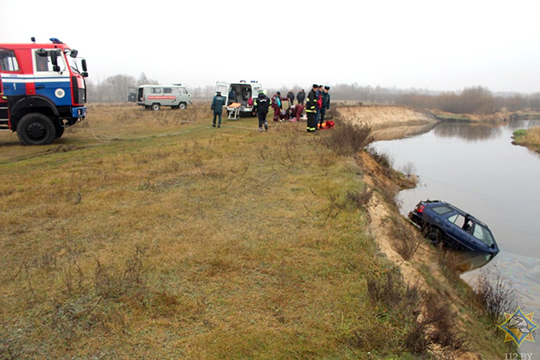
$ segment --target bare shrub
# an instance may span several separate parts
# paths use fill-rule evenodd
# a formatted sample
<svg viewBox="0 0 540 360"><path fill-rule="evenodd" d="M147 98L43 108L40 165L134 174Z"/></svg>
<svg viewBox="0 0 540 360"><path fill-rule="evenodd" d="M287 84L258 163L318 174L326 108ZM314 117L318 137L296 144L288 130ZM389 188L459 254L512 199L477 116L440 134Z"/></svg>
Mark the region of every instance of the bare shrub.
<svg viewBox="0 0 540 360"><path fill-rule="evenodd" d="M392 239L395 250L401 255L404 260L410 260L414 255L418 249L421 243L411 230L401 221L396 216L392 216L384 219L390 223L389 229L389 233Z"/></svg>
<svg viewBox="0 0 540 360"><path fill-rule="evenodd" d="M372 197L373 193L372 189L364 188L363 191L354 192L352 191L347 192L346 197L346 201L349 203L353 204L356 208L361 209L365 209Z"/></svg>
<svg viewBox="0 0 540 360"><path fill-rule="evenodd" d="M505 312L512 312L517 306L516 293L515 289L510 280L503 276L499 268L495 267L494 269L483 271L476 281L473 287L476 299L483 308L488 316L493 322L497 322L501 319Z"/></svg>
<svg viewBox="0 0 540 360"><path fill-rule="evenodd" d="M464 260L460 253L448 248L444 247L443 243L439 243L437 251L437 260L442 272L449 281L456 283L460 279L460 275L463 271L462 267ZM429 227L424 230L426 233L429 232Z"/></svg>
<svg viewBox="0 0 540 360"><path fill-rule="evenodd" d="M330 135L326 136L321 139L324 145L332 149L337 154L341 156L354 156L372 141L374 139L370 136L371 130L370 126L364 125L354 124L349 121L340 121L332 131L330 131Z"/></svg>
<svg viewBox="0 0 540 360"><path fill-rule="evenodd" d="M94 281L95 291L98 296L109 299L115 299L126 293L142 289L145 285L143 259L147 251L147 247L136 246L135 250L132 256L126 260L124 269L117 269L112 266L104 266L98 259L94 276Z"/></svg>
<svg viewBox="0 0 540 360"><path fill-rule="evenodd" d="M433 350L435 345L442 348L453 351L454 355L464 352L466 348L464 337L456 331L456 315L451 311L450 304L446 301L441 301L440 297L433 293L429 293L424 296L424 304L425 312L421 316L417 316L413 325L406 335L403 344L406 350L418 355L426 354L428 350Z"/></svg>
<svg viewBox="0 0 540 360"><path fill-rule="evenodd" d="M387 271L384 277L368 277L367 282L367 286L368 294L373 301L384 305L390 309L392 309L402 316L410 316L410 314L416 313L420 298L420 294L418 288L414 286L406 286L400 277L397 269L392 269Z"/></svg>
<svg viewBox="0 0 540 360"><path fill-rule="evenodd" d="M384 168L389 169L393 167L394 163L394 159L388 154L383 152L383 153L379 152L374 148L370 145L367 149L367 151L374 160L380 165Z"/></svg>
<svg viewBox="0 0 540 360"><path fill-rule="evenodd" d="M415 165L411 162L406 162L400 169L400 170L405 176L409 178L413 175L415 174L416 170Z"/></svg>

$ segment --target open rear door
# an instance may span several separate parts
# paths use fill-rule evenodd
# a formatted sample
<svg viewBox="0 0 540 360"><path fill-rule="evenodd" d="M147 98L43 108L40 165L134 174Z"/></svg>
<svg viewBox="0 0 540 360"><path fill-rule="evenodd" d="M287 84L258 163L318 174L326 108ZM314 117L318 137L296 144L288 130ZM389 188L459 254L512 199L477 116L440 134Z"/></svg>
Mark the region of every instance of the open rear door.
<svg viewBox="0 0 540 360"><path fill-rule="evenodd" d="M128 91L128 95L127 100L129 102L136 102L137 100L137 88L135 87L129 87Z"/></svg>
<svg viewBox="0 0 540 360"><path fill-rule="evenodd" d="M219 80L216 84L215 92L217 93L218 91L221 92L222 96L225 96L226 98L225 104L228 104L228 97L229 87L229 83L220 81Z"/></svg>

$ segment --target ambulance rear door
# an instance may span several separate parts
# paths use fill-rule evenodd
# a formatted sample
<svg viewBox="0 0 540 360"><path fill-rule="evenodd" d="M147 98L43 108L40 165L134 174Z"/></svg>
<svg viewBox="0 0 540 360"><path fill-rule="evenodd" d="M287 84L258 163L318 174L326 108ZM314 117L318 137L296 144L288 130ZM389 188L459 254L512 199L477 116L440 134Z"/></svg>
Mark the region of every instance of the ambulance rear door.
<svg viewBox="0 0 540 360"><path fill-rule="evenodd" d="M228 100L229 88L230 84L226 82L220 81L219 80L216 84L215 92L217 93L218 91L221 92L222 96L225 96L226 98L225 104L228 104Z"/></svg>

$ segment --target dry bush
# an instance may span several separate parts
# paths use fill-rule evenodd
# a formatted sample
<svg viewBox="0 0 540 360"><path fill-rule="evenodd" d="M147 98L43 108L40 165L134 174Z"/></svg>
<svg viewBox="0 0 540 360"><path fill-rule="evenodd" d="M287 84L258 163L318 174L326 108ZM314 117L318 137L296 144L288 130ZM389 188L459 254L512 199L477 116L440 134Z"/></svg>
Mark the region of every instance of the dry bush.
<svg viewBox="0 0 540 360"><path fill-rule="evenodd" d="M361 191L348 191L346 195L346 198L347 202L351 204L358 209L365 209L372 197L373 193L372 189L365 188Z"/></svg>
<svg viewBox="0 0 540 360"><path fill-rule="evenodd" d="M454 354L458 354L466 350L464 338L456 331L456 315L451 311L450 304L446 301L441 301L440 297L431 293L421 293L416 286L406 286L399 277L397 271L388 271L384 277L368 277L367 282L368 294L373 302L384 306L393 318L401 319L402 323L407 329L402 335L401 343L405 351L411 352L417 356L424 356L436 348L443 348L450 351ZM420 305L425 309L422 314L420 310Z"/></svg>
<svg viewBox="0 0 540 360"><path fill-rule="evenodd" d="M448 280L455 284L460 279L460 275L463 271L462 272L462 267L464 260L462 254L446 247L445 247L443 243L439 243L437 247L437 257L438 263L442 272ZM429 227L424 230L425 233L429 232Z"/></svg>
<svg viewBox="0 0 540 360"><path fill-rule="evenodd" d="M400 169L400 171L408 178L415 174L416 170L416 169L415 165L411 162L406 162Z"/></svg>
<svg viewBox="0 0 540 360"><path fill-rule="evenodd" d="M450 304L446 301L441 301L440 297L433 293L429 293L424 296L424 305L425 311L421 316L417 316L412 327L405 336L403 345L406 350L418 355L423 355L437 347L441 347L446 351L451 350L454 355L464 352L467 349L464 338L457 330L456 321L456 315L451 311Z"/></svg>
<svg viewBox="0 0 540 360"><path fill-rule="evenodd" d="M383 153L378 152L376 149L371 146L367 148L367 151L374 160L384 169L390 169L393 167L394 163L394 159L388 154L383 152Z"/></svg>
<svg viewBox="0 0 540 360"><path fill-rule="evenodd" d="M395 250L401 255L404 260L410 260L414 255L420 246L421 242L415 235L408 226L405 225L403 221L394 216L385 218L385 220L390 223L389 229L389 233L392 239Z"/></svg>
<svg viewBox="0 0 540 360"><path fill-rule="evenodd" d="M95 293L99 296L108 299L115 299L127 293L133 293L137 292L145 287L145 283L143 259L147 253L148 247L141 247L137 245L133 254L126 261L123 269L116 269L115 267L102 265L98 259L94 275L94 281Z"/></svg>
<svg viewBox="0 0 540 360"><path fill-rule="evenodd" d="M516 292L510 280L503 276L499 268L496 267L491 270L483 270L483 271L476 281L473 287L476 299L491 320L496 323L503 317L504 313L513 311L517 306Z"/></svg>
<svg viewBox="0 0 540 360"><path fill-rule="evenodd" d="M384 277L376 277L372 276L367 278L367 286L368 294L372 301L381 304L394 311L398 317L407 317L418 312L418 307L420 299L420 293L417 287L413 286L406 286L400 277L397 269L392 269L387 271Z"/></svg>
<svg viewBox="0 0 540 360"><path fill-rule="evenodd" d="M351 121L340 121L332 131L330 131L330 135L320 138L324 145L332 149L337 154L341 156L354 156L372 141L374 140L370 135L372 129L368 126L363 124L361 125L352 123Z"/></svg>

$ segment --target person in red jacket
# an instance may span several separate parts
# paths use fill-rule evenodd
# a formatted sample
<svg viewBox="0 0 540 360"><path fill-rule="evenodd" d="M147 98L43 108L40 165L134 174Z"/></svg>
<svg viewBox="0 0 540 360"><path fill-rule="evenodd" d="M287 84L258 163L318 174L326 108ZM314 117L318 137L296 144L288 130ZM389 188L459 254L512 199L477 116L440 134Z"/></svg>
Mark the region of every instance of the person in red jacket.
<svg viewBox="0 0 540 360"><path fill-rule="evenodd" d="M294 122L299 121L301 119L304 108L304 106L299 104L295 104L297 105L294 105L289 108L290 116L290 121Z"/></svg>

